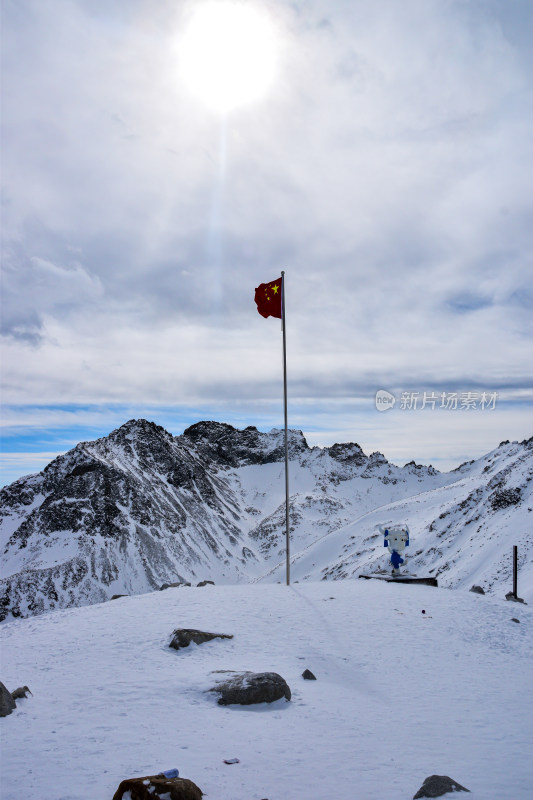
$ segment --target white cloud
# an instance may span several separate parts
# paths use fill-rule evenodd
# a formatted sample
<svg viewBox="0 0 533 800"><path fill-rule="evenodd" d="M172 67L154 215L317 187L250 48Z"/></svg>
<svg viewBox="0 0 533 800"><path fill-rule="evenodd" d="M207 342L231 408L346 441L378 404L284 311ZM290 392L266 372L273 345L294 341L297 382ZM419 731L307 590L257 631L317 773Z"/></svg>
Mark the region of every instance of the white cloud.
<svg viewBox="0 0 533 800"><path fill-rule="evenodd" d="M280 32L281 59L277 81L263 101L238 110L223 122L189 95L178 79L179 34L188 6L164 2L104 4L55 0L6 5L4 11L4 183L5 347L4 388L8 403L168 405L190 404L228 410L249 397L246 414L253 423L254 404L276 402L280 364L279 323L257 317L253 303L253 287L286 269L290 387L294 396L314 406L304 421L325 420L340 397L370 397L377 388L484 387L517 393L529 384L531 343L531 200L529 174L533 122L527 111L532 89L527 10L501 2L329 2L264 4ZM439 424L428 436L435 450L462 449L463 435Z"/></svg>

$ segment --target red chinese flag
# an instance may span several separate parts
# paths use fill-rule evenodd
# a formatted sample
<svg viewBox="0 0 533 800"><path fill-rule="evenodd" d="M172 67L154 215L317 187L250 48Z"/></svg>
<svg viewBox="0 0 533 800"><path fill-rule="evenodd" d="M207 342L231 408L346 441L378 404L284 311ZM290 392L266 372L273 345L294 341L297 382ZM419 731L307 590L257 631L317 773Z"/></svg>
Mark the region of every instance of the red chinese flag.
<svg viewBox="0 0 533 800"><path fill-rule="evenodd" d="M281 319L282 317L282 277L268 283L261 283L255 290L255 300L259 314L266 318L270 316Z"/></svg>

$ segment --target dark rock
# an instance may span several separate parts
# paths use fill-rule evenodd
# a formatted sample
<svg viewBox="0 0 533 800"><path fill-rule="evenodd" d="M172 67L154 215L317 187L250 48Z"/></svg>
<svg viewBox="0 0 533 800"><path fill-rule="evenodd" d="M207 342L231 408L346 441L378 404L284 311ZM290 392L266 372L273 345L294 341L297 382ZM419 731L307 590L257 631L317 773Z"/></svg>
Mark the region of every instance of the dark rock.
<svg viewBox="0 0 533 800"><path fill-rule="evenodd" d="M197 785L190 780L182 778L166 778L160 775L155 775L123 780L114 795L112 800L121 800L129 791L131 800L157 800L162 797L166 800L201 800L203 793Z"/></svg>
<svg viewBox="0 0 533 800"><path fill-rule="evenodd" d="M516 618L511 618L511 622L512 621L516 623L520 623L520 620Z"/></svg>
<svg viewBox="0 0 533 800"><path fill-rule="evenodd" d="M469 591L472 592L479 594L484 595L485 593L484 589L480 586L476 585L473 585Z"/></svg>
<svg viewBox="0 0 533 800"><path fill-rule="evenodd" d="M307 669L302 673L302 677L307 680L316 680L316 676L308 669Z"/></svg>
<svg viewBox="0 0 533 800"><path fill-rule="evenodd" d="M33 693L30 691L28 686L22 686L24 687L19 687L12 692L11 691L11 695L14 700L24 698L26 698L28 693L32 695Z"/></svg>
<svg viewBox="0 0 533 800"><path fill-rule="evenodd" d="M174 588L184 586L191 586L191 582L174 582L172 583L166 583L162 584L159 590L161 591L165 590L169 588Z"/></svg>
<svg viewBox="0 0 533 800"><path fill-rule="evenodd" d="M198 645L216 638L227 639L232 639L233 635L205 632L194 629L176 629L172 634L172 639L169 645L169 647L177 650L188 647L192 641L193 642Z"/></svg>
<svg viewBox="0 0 533 800"><path fill-rule="evenodd" d="M247 705L261 703L271 703L284 697L289 701L291 697L291 691L285 680L278 674L273 672L255 673L246 671L241 673L229 672L231 676L226 680L219 682L216 686L209 690L221 694L217 704L224 705L236 704Z"/></svg>
<svg viewBox="0 0 533 800"><path fill-rule="evenodd" d="M191 426L185 430L179 441L193 443L195 450L204 461L213 461L224 467L231 467L278 462L282 462L285 454L282 440L280 436L262 433L252 426L240 431L225 423L202 421ZM288 439L289 457L293 458L310 450L302 432L297 430L288 430Z"/></svg>
<svg viewBox="0 0 533 800"><path fill-rule="evenodd" d="M122 597L129 596L125 594L115 594L109 599L113 600L118 599Z"/></svg>
<svg viewBox="0 0 533 800"><path fill-rule="evenodd" d="M498 489L489 496L489 501L494 511L500 510L511 506L515 506L519 504L522 496L522 491L520 487L516 487L514 488L508 488Z"/></svg>
<svg viewBox="0 0 533 800"><path fill-rule="evenodd" d="M352 463L358 465L363 465L369 460L359 445L355 443L336 443L331 446L324 449L329 454L331 458L344 463Z"/></svg>
<svg viewBox="0 0 533 800"><path fill-rule="evenodd" d="M447 776L432 775L424 780L423 785L413 797L413 800L420 798L436 798L451 792L469 792L471 791L462 786L452 779Z"/></svg>
<svg viewBox="0 0 533 800"><path fill-rule="evenodd" d="M87 464L81 464L75 467L71 473L69 477L79 477L84 475L90 472L94 472L101 466L97 463L89 463Z"/></svg>
<svg viewBox="0 0 533 800"><path fill-rule="evenodd" d="M514 596L513 592L510 592L505 595L505 599L509 601L518 602L527 605L527 603L522 598Z"/></svg>
<svg viewBox="0 0 533 800"><path fill-rule="evenodd" d="M213 581L209 580L203 580L197 584L197 587L202 587L208 585L215 585L215 583Z"/></svg>
<svg viewBox="0 0 533 800"><path fill-rule="evenodd" d="M0 682L0 717L4 717L12 713L12 712L16 707L15 701L13 697L2 682Z"/></svg>

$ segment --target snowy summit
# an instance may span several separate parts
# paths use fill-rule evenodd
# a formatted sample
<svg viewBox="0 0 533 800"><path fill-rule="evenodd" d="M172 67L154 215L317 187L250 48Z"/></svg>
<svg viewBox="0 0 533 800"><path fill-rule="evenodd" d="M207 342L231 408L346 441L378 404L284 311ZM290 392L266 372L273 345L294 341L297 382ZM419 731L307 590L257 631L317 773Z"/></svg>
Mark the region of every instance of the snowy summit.
<svg viewBox="0 0 533 800"><path fill-rule="evenodd" d="M2 680L10 690L24 682L33 693L0 723L3 742L1 800L111 800L121 781L174 768L197 785L208 800L411 800L429 775L447 775L469 790L468 800L530 800L532 783L531 746L533 731L533 615L531 607L465 591L358 580L307 582L293 586L256 584L232 586L180 587L77 609L56 610L37 617L2 624ZM220 705L211 689L221 677L217 670L276 672L289 684L292 699L254 705ZM176 651L168 645L177 626L231 634L233 639L217 639ZM301 677L307 668L316 676L315 682Z"/></svg>

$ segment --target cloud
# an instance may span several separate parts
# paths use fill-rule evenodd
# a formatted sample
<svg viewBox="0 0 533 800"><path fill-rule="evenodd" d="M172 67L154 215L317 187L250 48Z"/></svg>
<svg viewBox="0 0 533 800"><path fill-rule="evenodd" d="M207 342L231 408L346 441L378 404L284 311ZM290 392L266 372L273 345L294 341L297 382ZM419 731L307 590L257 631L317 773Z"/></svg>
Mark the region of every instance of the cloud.
<svg viewBox="0 0 533 800"><path fill-rule="evenodd" d="M89 274L79 262L73 261L66 267L60 266L40 257L34 256L27 259L17 257L17 253L8 253L4 262L3 291L5 306L5 311L2 316L2 334L20 341L36 344L45 337L44 327L46 316L60 316L64 319L69 319L74 314L79 314L82 308L86 313L102 296L102 285L98 278Z"/></svg>
<svg viewBox="0 0 533 800"><path fill-rule="evenodd" d="M9 404L60 403L219 407L223 402L229 417L238 403L251 423L261 403L277 404L281 344L278 323L260 319L253 304L254 287L286 270L290 388L306 423L313 429L313 414L302 411L308 402L326 432L326 419L344 397L371 398L377 388L483 387L519 394L530 383L531 201L529 174L533 122L527 112L531 99L530 11L523 2L365 2L262 3L278 30L281 60L275 85L263 102L244 107L222 120L200 104L178 81L180 38L190 3L151 2L30 1L4 4L3 224L4 274L4 387ZM452 433L437 426L432 435L435 448L444 447Z"/></svg>

